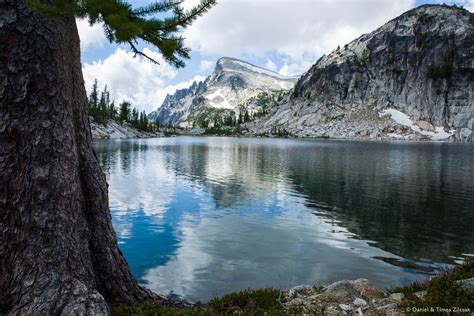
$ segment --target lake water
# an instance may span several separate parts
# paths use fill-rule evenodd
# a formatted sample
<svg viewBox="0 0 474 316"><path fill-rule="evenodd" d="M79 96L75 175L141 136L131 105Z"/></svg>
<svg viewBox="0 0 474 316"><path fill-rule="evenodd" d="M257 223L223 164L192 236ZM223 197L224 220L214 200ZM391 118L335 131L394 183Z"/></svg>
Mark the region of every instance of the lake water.
<svg viewBox="0 0 474 316"><path fill-rule="evenodd" d="M302 284L324 284L343 279L368 278L381 289L421 279L474 254L474 146L465 144L397 142L324 141L309 140L183 137L171 138L96 142L98 158L108 178L111 212L120 247L137 279L148 288L163 294L174 293L193 300L203 300L237 290L270 286L283 289Z"/></svg>

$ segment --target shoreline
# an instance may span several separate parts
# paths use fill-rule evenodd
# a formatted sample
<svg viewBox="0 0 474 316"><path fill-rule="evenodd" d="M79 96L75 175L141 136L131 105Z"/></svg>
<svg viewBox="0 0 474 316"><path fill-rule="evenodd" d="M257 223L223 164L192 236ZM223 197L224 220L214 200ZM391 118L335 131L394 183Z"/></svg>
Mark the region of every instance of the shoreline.
<svg viewBox="0 0 474 316"><path fill-rule="evenodd" d="M342 280L326 285L302 285L283 290L268 288L240 291L214 298L205 303L197 302L191 302L177 296L159 296L154 300L130 306L125 305L113 306L114 314L119 315L150 314L161 315L225 315L229 314L248 315L348 315L404 315L408 313L434 312L447 313L474 313L474 261L467 261L462 264L442 272L424 281L416 282L406 286L395 287L382 291L376 287L368 279Z"/></svg>
<svg viewBox="0 0 474 316"><path fill-rule="evenodd" d="M248 134L237 135L215 134L203 134L181 133L166 135L162 132L156 132L156 135L121 137L114 137L104 138L93 137L93 141L106 140L120 140L143 139L165 138L182 137L218 137L260 139L277 139L304 140L327 141L350 141L373 142L386 142L409 143L442 143L465 144L469 144L474 142L469 142L458 140L449 139L443 140L417 139L386 138L375 138L375 139L355 137L354 138L338 137L297 136L264 136Z"/></svg>
<svg viewBox="0 0 474 316"><path fill-rule="evenodd" d="M314 129L306 128L306 133L301 130L287 129L282 126L262 129L257 127L255 122L247 123L233 127L227 126L223 126L204 128L186 128L174 127L162 128L157 131L144 131L138 130L127 123L121 124L113 120L109 120L103 123L97 121L90 117L90 126L93 140L108 139L139 139L169 137L180 136L213 137L277 138L286 139L336 140L349 141L385 141L459 143L470 143L474 142L474 133L471 129L455 130L451 130L449 136L445 138L428 137L422 130L417 132L407 128L395 128L379 130L377 132L364 129L360 129L356 132L354 127L332 129L326 133L319 133ZM400 132L401 134L393 133L392 130Z"/></svg>
<svg viewBox="0 0 474 316"><path fill-rule="evenodd" d="M114 139L140 139L170 137L181 136L206 137L225 137L248 138L263 138L294 139L357 141L377 141L384 142L386 141L452 143L470 143L474 142L474 134L470 129L467 137L461 136L462 131L454 131L449 137L442 139L431 138L420 133L412 133L403 135L380 132L375 133L359 132L356 133L352 132L353 136L348 136L347 130L339 132L341 136L322 134L299 133L288 131L284 128L273 128L264 130L254 129L254 126L246 125L231 127L189 128L181 128L177 127L163 128L157 131L141 131L136 129L129 124L125 123L121 124L113 120L109 120L103 123L97 121L90 117L90 126L93 140Z"/></svg>

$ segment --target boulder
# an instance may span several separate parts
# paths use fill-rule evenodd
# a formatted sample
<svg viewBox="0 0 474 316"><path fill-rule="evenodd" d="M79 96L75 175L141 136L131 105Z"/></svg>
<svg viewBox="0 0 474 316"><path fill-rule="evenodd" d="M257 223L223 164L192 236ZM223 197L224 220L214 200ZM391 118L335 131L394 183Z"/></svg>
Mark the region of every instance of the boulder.
<svg viewBox="0 0 474 316"><path fill-rule="evenodd" d="M377 310L382 311L392 311L396 309L397 309L397 304L393 303L388 304L383 306L378 307Z"/></svg>
<svg viewBox="0 0 474 316"><path fill-rule="evenodd" d="M415 296L421 300L424 300L427 294L427 291L420 291L413 294L415 295Z"/></svg>
<svg viewBox="0 0 474 316"><path fill-rule="evenodd" d="M435 132L436 130L435 126L427 121L419 120L420 121L416 121L415 124L416 125L422 130L424 131Z"/></svg>
<svg viewBox="0 0 474 316"><path fill-rule="evenodd" d="M354 305L359 306L363 306L367 305L367 303L364 299L358 298L356 298L353 302Z"/></svg>
<svg viewBox="0 0 474 316"><path fill-rule="evenodd" d="M384 298L385 294L381 291L378 289L366 279L358 279L354 281L353 280L354 287L360 294L362 297L369 298Z"/></svg>
<svg viewBox="0 0 474 316"><path fill-rule="evenodd" d="M474 278L469 278L471 279L466 279L457 281L458 284L463 288L470 291L474 291Z"/></svg>
<svg viewBox="0 0 474 316"><path fill-rule="evenodd" d="M468 128L463 128L459 131L459 135L458 137L460 141L467 142L472 142L474 139L474 135L473 130L472 130Z"/></svg>
<svg viewBox="0 0 474 316"><path fill-rule="evenodd" d="M390 295L389 298L395 301L401 302L405 297L406 296L402 293L394 293Z"/></svg>
<svg viewBox="0 0 474 316"><path fill-rule="evenodd" d="M374 287L368 280L364 279L358 279L353 281L341 281L334 283L323 289L323 293L331 296L340 301L348 302L352 302L356 299L361 297L369 299L374 298L382 298L385 296L383 292Z"/></svg>
<svg viewBox="0 0 474 316"><path fill-rule="evenodd" d="M352 310L352 307L350 305L344 304L340 304L339 306L341 310L345 311L343 312L348 312Z"/></svg>
<svg viewBox="0 0 474 316"><path fill-rule="evenodd" d="M291 288L288 292L288 297L290 298L294 298L300 296L309 296L313 294L314 294L315 291L313 286L307 285L301 285Z"/></svg>

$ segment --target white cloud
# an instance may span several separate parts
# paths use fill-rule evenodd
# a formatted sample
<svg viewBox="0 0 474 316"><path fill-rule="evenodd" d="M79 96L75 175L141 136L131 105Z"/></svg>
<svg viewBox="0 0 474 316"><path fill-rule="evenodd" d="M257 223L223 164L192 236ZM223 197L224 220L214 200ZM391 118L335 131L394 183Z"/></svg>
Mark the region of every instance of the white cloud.
<svg viewBox="0 0 474 316"><path fill-rule="evenodd" d="M214 62L207 60L203 60L200 62L199 69L199 70L201 73L206 72L211 69L214 65Z"/></svg>
<svg viewBox="0 0 474 316"><path fill-rule="evenodd" d="M287 60L282 67L278 71L281 75L286 76L291 76L300 75L304 73L309 70L312 65L314 64L314 60L310 59L302 59L294 62L290 59L287 59Z"/></svg>
<svg viewBox="0 0 474 316"><path fill-rule="evenodd" d="M274 71L277 71L277 67L275 63L270 59L268 59L264 66L264 68Z"/></svg>
<svg viewBox="0 0 474 316"><path fill-rule="evenodd" d="M464 7L471 12L474 12L474 0L467 0L469 1L464 1L463 4Z"/></svg>
<svg viewBox="0 0 474 316"><path fill-rule="evenodd" d="M203 80L203 76L197 76L190 81L184 82L171 86L167 86L167 82L177 76L177 70L166 63L158 52L145 48L144 52L159 62L161 65L156 65L141 57L134 58L134 54L119 47L114 53L103 60L100 60L91 64L85 63L83 67L83 71L86 87L89 91L96 77L100 88L107 84L111 93L111 98L117 102L125 100L130 100L134 106L149 112L160 106L167 93L173 93L177 89L188 87L195 80Z"/></svg>
<svg viewBox="0 0 474 316"><path fill-rule="evenodd" d="M314 63L318 57L331 51L339 45L343 45L364 33L371 31L414 6L415 0L301 0L297 1L283 0L221 0L218 4L186 30L184 35L189 46L193 49L205 54L240 57L247 56L265 57L267 53L275 53L288 58L290 63L299 63L303 60ZM196 0L188 0L186 4L191 3Z"/></svg>
<svg viewBox="0 0 474 316"><path fill-rule="evenodd" d="M87 20L83 19L76 19L76 23L78 30L81 42L81 51L85 51L91 48L99 48L103 47L107 40L103 30L103 26L101 24L97 23L91 26Z"/></svg>

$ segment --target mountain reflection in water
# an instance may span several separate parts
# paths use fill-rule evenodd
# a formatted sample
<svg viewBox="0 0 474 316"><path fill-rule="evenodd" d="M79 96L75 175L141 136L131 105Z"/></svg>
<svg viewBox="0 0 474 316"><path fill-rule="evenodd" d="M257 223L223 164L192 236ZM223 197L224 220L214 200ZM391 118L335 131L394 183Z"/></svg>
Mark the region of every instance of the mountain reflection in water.
<svg viewBox="0 0 474 316"><path fill-rule="evenodd" d="M474 146L465 144L433 143L327 141L303 140L187 137L96 142L97 156L108 178L111 211L120 246L135 276L146 286L160 293L174 292L191 299L204 300L236 290L269 286L285 288L301 284L328 283L342 279L367 278L382 288L421 279L447 264L453 264L474 253Z"/></svg>

